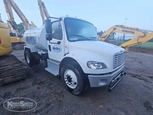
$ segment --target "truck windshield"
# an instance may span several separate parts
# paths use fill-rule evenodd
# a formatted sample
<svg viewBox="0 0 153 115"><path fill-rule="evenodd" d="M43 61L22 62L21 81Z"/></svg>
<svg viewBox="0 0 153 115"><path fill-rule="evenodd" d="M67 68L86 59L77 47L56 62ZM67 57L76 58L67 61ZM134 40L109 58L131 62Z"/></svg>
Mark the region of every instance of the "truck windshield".
<svg viewBox="0 0 153 115"><path fill-rule="evenodd" d="M93 24L90 23L85 21L71 18L65 18L65 25L67 34L68 40L73 42L74 41L85 41L83 40L87 41L91 40L92 41L98 40L96 30Z"/></svg>

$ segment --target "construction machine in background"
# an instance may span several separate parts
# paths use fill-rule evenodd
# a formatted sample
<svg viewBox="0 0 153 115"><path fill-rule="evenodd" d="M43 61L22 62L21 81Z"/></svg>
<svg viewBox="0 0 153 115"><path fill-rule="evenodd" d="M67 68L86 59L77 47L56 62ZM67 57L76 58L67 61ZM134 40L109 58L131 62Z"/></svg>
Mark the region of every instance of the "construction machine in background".
<svg viewBox="0 0 153 115"><path fill-rule="evenodd" d="M26 69L23 63L16 58L16 57L9 53L13 52L12 51L11 41L9 33L9 29L7 25L8 24L3 23L1 19L0 20L0 85L4 85L10 83L23 79L27 78L26 77Z"/></svg>
<svg viewBox="0 0 153 115"><path fill-rule="evenodd" d="M40 11L41 17L42 17L43 25L45 24L45 16L46 18L46 19L50 17L50 16L44 3L42 0L38 0L38 3Z"/></svg>
<svg viewBox="0 0 153 115"><path fill-rule="evenodd" d="M1 20L1 16L0 19L0 55L3 55L8 54L12 52L11 42L9 34L9 30L6 24L2 22L4 21Z"/></svg>
<svg viewBox="0 0 153 115"><path fill-rule="evenodd" d="M37 27L32 21L31 24L29 22L25 15L24 15L20 9L17 5L13 0L3 0L6 11L9 17L9 20L7 21L8 27L9 25L10 31L11 41L13 45L13 47L14 49L14 46L19 45L17 44L21 45L22 48L20 49L23 49L24 39L23 40L23 35L21 35L18 31L17 24L16 24L12 10L12 7L16 13L22 21L24 25L26 31L27 30L31 28L35 28ZM13 29L13 33L12 31ZM18 50L18 47L17 48Z"/></svg>
<svg viewBox="0 0 153 115"><path fill-rule="evenodd" d="M152 39L153 39L153 31L145 30L137 28L131 27L120 25L116 25L114 26L113 26L106 31L101 35L99 35L99 40L102 41L106 41L106 42L116 33L128 34L131 35L136 36L136 37L132 39L121 44L120 46L126 49L127 53L129 48L129 47L137 45L146 43L147 42Z"/></svg>
<svg viewBox="0 0 153 115"><path fill-rule="evenodd" d="M10 36L12 44L12 45L17 44L21 42L23 42L23 40L20 40L23 38L18 37L19 34L16 22L15 22L13 13L11 5L9 0L3 0L5 8L9 18L9 20L7 20L7 24L10 30Z"/></svg>
<svg viewBox="0 0 153 115"><path fill-rule="evenodd" d="M30 26L33 28L37 28L37 27L33 22L32 20Z"/></svg>

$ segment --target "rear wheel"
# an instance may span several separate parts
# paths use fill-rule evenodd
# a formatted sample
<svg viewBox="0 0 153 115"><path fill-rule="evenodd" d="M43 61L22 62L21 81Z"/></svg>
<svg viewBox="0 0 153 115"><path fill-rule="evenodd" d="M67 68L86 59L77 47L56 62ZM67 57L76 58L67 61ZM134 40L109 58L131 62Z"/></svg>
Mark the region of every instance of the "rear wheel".
<svg viewBox="0 0 153 115"><path fill-rule="evenodd" d="M67 90L71 93L75 95L80 95L86 90L88 85L86 79L85 80L86 76L83 72L81 68L75 61L71 61L71 62L64 64L64 65L61 69L61 73L60 73L62 81Z"/></svg>
<svg viewBox="0 0 153 115"><path fill-rule="evenodd" d="M34 61L34 64L37 65L40 63L40 56L37 52L33 52L35 53L32 53Z"/></svg>
<svg viewBox="0 0 153 115"><path fill-rule="evenodd" d="M37 52L31 53L32 52L28 49L25 49L24 55L25 57L25 59L28 65L31 67L40 63L40 57L38 53Z"/></svg>

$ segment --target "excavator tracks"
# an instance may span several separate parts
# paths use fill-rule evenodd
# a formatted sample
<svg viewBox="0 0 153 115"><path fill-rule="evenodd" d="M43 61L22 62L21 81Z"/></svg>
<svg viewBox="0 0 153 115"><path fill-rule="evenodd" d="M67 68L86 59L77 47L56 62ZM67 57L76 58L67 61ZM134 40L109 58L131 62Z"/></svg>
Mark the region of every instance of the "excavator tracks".
<svg viewBox="0 0 153 115"><path fill-rule="evenodd" d="M19 60L14 56L14 55L10 54L5 56L0 56L0 85L4 85L14 82L21 80L26 78L26 66Z"/></svg>

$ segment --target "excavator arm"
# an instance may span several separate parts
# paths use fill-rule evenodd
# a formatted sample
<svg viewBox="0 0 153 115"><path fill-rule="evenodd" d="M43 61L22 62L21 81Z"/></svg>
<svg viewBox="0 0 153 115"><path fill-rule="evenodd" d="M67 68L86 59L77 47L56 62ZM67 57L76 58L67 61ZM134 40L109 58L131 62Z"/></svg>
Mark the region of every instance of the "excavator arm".
<svg viewBox="0 0 153 115"><path fill-rule="evenodd" d="M143 31L137 28L129 27L121 25L115 25L117 26L113 26L106 31L100 36L99 35L99 39L102 41L105 41L111 37L111 35L115 34L113 33L118 33L127 34L134 35L138 37L142 37L145 36L146 32Z"/></svg>
<svg viewBox="0 0 153 115"><path fill-rule="evenodd" d="M43 25L45 24L45 16L46 18L50 17L50 16L44 3L42 0L38 0L38 3L40 11L41 17L42 17Z"/></svg>
<svg viewBox="0 0 153 115"><path fill-rule="evenodd" d="M27 19L20 9L19 8L16 3L12 0L2 0L5 2L3 3L8 3L4 5L8 5L4 7L8 7L6 8L10 11L7 12L11 15L11 13L13 17L13 12L12 14L10 8L11 10L11 6L20 18L24 24L26 30L30 29L29 28L29 23Z"/></svg>
<svg viewBox="0 0 153 115"><path fill-rule="evenodd" d="M26 30L29 30L27 29L38 27L32 22L31 21L31 25L25 15L23 13L17 5L13 0L3 0L5 7L6 11L8 14L10 19L9 19L8 23L10 23L10 24L16 32L17 33L18 33L17 28L17 24L15 23L13 14L12 9L13 8L16 13L20 18L24 24Z"/></svg>
<svg viewBox="0 0 153 115"><path fill-rule="evenodd" d="M35 28L37 27L31 20L31 26Z"/></svg>
<svg viewBox="0 0 153 115"><path fill-rule="evenodd" d="M14 19L14 17L10 3L8 0L3 0L4 5L7 13L9 17L9 21L8 19L7 23L11 31L13 29L16 35L18 34L17 24L16 23Z"/></svg>
<svg viewBox="0 0 153 115"><path fill-rule="evenodd" d="M128 50L128 48L132 46L138 45L139 44L143 44L147 42L152 39L153 39L153 33L147 33L145 36L141 37L137 37L130 40L120 45L121 47L126 48L127 52Z"/></svg>
<svg viewBox="0 0 153 115"><path fill-rule="evenodd" d="M152 39L153 39L153 32L147 30L143 30L138 28L131 27L120 25L115 25L117 26L113 26L106 31L100 36L99 35L99 40L103 41L107 41L114 33L117 33L128 34L136 36L136 37L120 45L121 47L126 48L126 51L128 51L128 48L132 46L135 46L136 45L145 43ZM149 32L151 33L148 33Z"/></svg>
<svg viewBox="0 0 153 115"><path fill-rule="evenodd" d="M11 40L12 44L16 44L15 45L19 43L20 45L20 43L24 43L24 38L23 40L22 35L19 35L19 34L16 22L15 21L12 10L13 7L13 9L22 21L26 30L29 30L27 29L38 27L32 22L31 21L31 25L25 16L14 1L12 0L3 0L6 11L7 12L9 16L9 20L7 22L9 29L10 27L10 32ZM12 30L14 30L14 33L12 33Z"/></svg>
<svg viewBox="0 0 153 115"><path fill-rule="evenodd" d="M38 3L40 12L42 19L43 24L45 24L45 20L44 11L41 4L43 4L41 2L43 1L39 0L38 1Z"/></svg>

